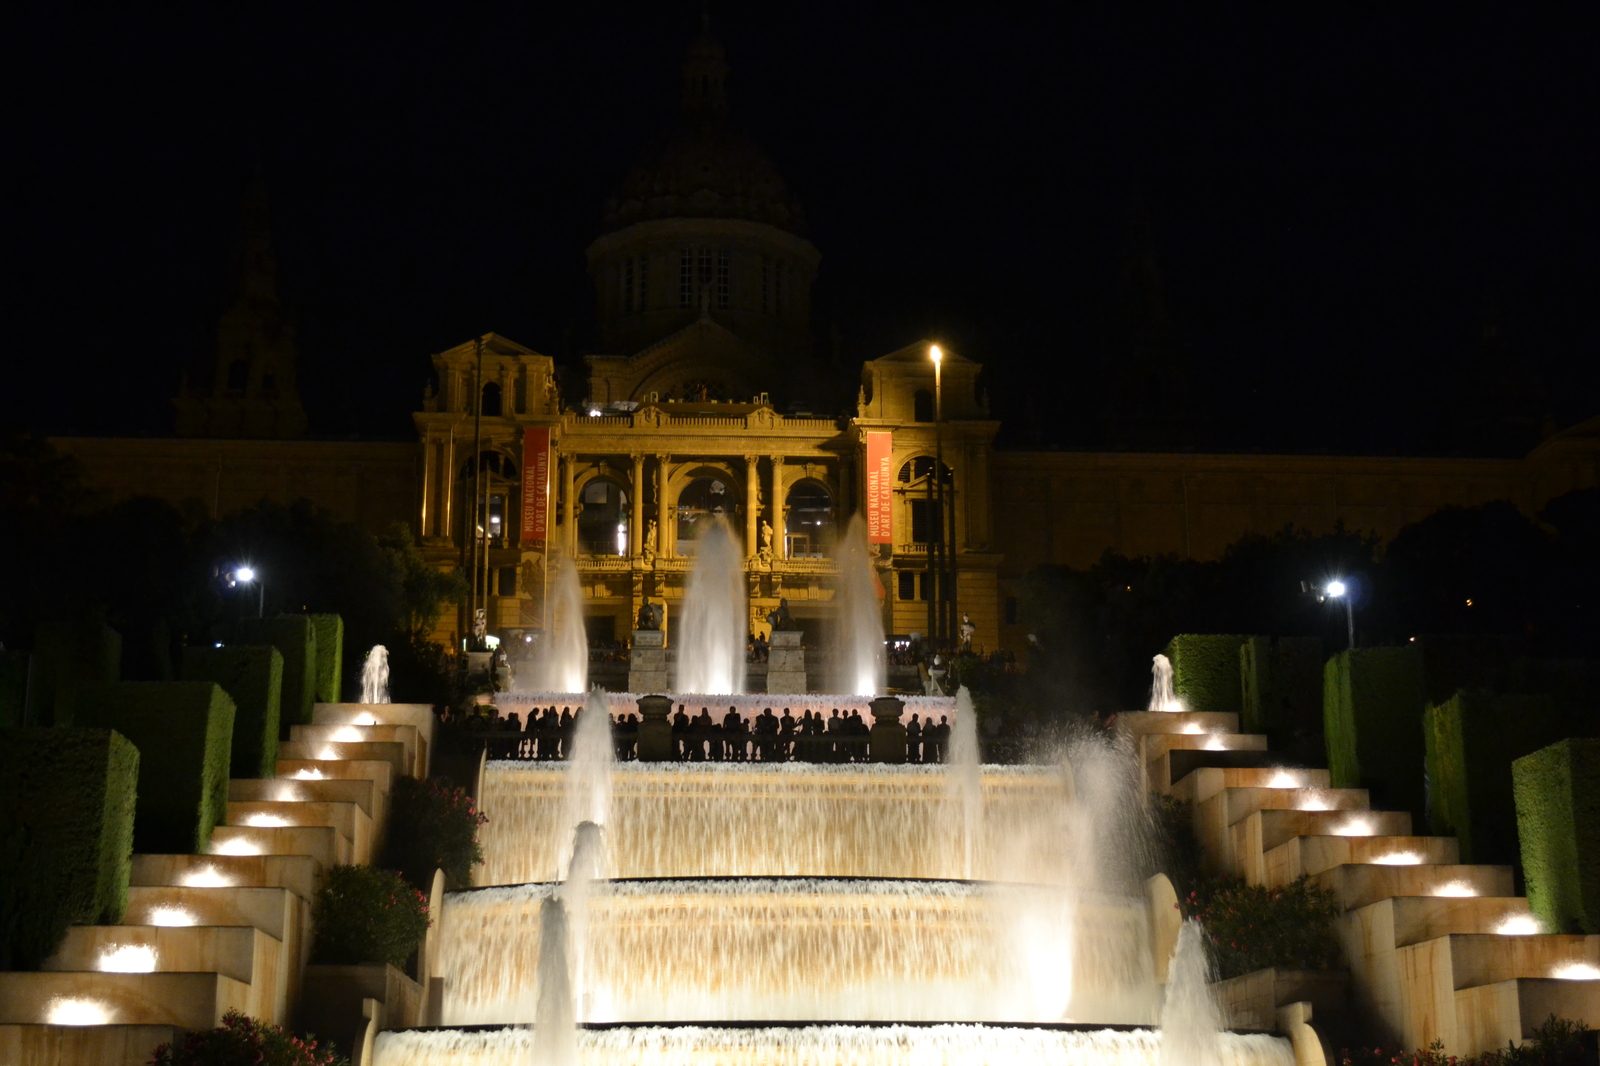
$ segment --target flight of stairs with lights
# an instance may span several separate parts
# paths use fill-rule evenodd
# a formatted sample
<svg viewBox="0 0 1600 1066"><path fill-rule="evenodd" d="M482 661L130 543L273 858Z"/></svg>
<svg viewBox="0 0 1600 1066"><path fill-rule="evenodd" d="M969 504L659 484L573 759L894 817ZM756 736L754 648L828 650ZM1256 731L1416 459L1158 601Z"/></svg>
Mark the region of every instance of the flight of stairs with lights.
<svg viewBox="0 0 1600 1066"><path fill-rule="evenodd" d="M280 744L274 779L230 781L226 823L214 828L208 854L134 854L127 912L119 926L75 926L41 972L0 972L0 1062L10 1066L145 1066L157 1045L218 1025L231 1008L270 1023L290 1026L310 1014L335 1021L360 1060L368 1030L417 1024L416 986L390 979L385 987L362 989L359 980L301 994L313 937L312 904L324 870L338 864L369 864L383 835L393 779L401 775L426 776L433 728L431 707L405 704L316 704L312 724L291 726L289 740Z"/></svg>
<svg viewBox="0 0 1600 1066"><path fill-rule="evenodd" d="M1117 726L1133 738L1149 789L1190 803L1206 874L1241 877L1251 884L1279 888L1303 876L1333 891L1342 910L1336 926L1349 974L1349 1008L1388 1045L1423 1049L1438 1039L1452 1055L1474 1054L1523 1040L1551 1014L1600 1028L1600 936L1543 934L1524 897L1515 896L1510 866L1460 864L1456 838L1413 835L1410 813L1371 810L1366 789L1329 788L1329 771L1284 768L1268 749L1265 735L1241 734L1236 713L1139 712L1118 715ZM1266 982L1253 991L1260 1002L1227 1002L1237 1026L1272 1013L1272 985ZM1303 990L1283 990L1279 995L1303 999Z"/></svg>

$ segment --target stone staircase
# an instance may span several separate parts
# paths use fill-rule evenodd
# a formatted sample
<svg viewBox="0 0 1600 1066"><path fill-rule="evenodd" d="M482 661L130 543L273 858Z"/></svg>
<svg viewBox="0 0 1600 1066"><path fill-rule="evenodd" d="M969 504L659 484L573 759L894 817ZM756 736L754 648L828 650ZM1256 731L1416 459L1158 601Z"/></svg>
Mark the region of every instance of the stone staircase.
<svg viewBox="0 0 1600 1066"><path fill-rule="evenodd" d="M1414 835L1409 813L1372 810L1365 789L1330 789L1327 771L1276 766L1263 736L1240 734L1235 714L1131 712L1118 716L1117 726L1134 741L1149 789L1189 802L1206 872L1277 888L1304 876L1334 892L1343 910L1336 927L1351 975L1352 1009L1384 1042L1410 1048L1442 1041L1449 1054L1474 1054L1524 1039L1552 1013L1600 1028L1600 937L1542 933L1524 898L1514 896L1510 867L1460 864L1456 839Z"/></svg>
<svg viewBox="0 0 1600 1066"><path fill-rule="evenodd" d="M215 828L208 855L134 855L127 912L120 925L75 927L39 973L0 973L0 1063L10 1066L144 1066L157 1045L217 1025L231 1008L273 1024L293 1025L313 938L312 906L324 870L336 864L370 863L385 829L389 797L396 774L426 775L432 732L432 709L425 706L317 704L312 725L291 727L291 740L281 745L274 779L230 781L226 823ZM382 1000L356 1004L379 1026L384 1021ZM359 1033L368 1023L357 1017L351 1025Z"/></svg>

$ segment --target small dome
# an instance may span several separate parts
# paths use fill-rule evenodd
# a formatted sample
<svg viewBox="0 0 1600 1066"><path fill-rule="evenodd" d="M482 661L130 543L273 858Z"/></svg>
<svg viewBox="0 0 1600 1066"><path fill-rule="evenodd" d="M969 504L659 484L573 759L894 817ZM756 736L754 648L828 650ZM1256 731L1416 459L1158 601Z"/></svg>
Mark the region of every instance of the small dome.
<svg viewBox="0 0 1600 1066"><path fill-rule="evenodd" d="M643 221L670 218L732 218L764 223L798 234L803 226L803 214L770 158L729 119L724 86L726 70L721 46L704 30L691 44L683 67L684 89L682 113L678 123L652 155L631 170L607 205L602 225L607 233Z"/></svg>

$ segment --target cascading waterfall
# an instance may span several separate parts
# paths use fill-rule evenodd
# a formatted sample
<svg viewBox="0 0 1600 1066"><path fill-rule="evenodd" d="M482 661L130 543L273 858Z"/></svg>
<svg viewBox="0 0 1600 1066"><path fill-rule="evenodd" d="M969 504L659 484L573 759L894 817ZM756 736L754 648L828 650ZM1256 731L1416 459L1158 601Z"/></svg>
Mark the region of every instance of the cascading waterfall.
<svg viewBox="0 0 1600 1066"><path fill-rule="evenodd" d="M1151 712L1182 712L1184 708L1182 702L1176 697L1173 687L1173 669L1169 658L1163 654L1157 654L1153 657L1152 674L1152 686L1147 710Z"/></svg>
<svg viewBox="0 0 1600 1066"><path fill-rule="evenodd" d="M542 641L533 650L532 661L517 672L516 689L522 692L555 693L581 693L588 689L588 647L583 614L583 598L576 566L571 560L561 559L555 564L553 589L547 613L546 628Z"/></svg>
<svg viewBox="0 0 1600 1066"><path fill-rule="evenodd" d="M1220 1012L1210 989L1212 968L1206 946L1204 930L1198 921L1189 918L1181 928L1170 964L1166 996L1160 1015L1161 1049L1160 1066L1222 1066L1220 1033L1223 1027Z"/></svg>
<svg viewBox="0 0 1600 1066"><path fill-rule="evenodd" d="M671 642L676 648L677 671L676 688L680 692L737 694L744 692L748 615L742 551L725 520L717 518L697 541L695 562L686 583L681 617Z"/></svg>
<svg viewBox="0 0 1600 1066"><path fill-rule="evenodd" d="M565 907L560 897L552 895L542 901L539 914L540 939L537 972L537 995L531 1066L578 1066L576 1021L568 953L569 929Z"/></svg>
<svg viewBox="0 0 1600 1066"><path fill-rule="evenodd" d="M864 518L859 513L851 519L838 550L839 580L836 596L838 622L831 651L832 691L874 697L886 691L887 675L884 631L878 581L873 571L872 557Z"/></svg>
<svg viewBox="0 0 1600 1066"><path fill-rule="evenodd" d="M957 692L955 713L946 765L949 774L951 791L958 797L963 860L963 878L977 877L979 840L982 830L983 803L979 749L976 727L976 717L971 694L964 684Z"/></svg>
<svg viewBox="0 0 1600 1066"><path fill-rule="evenodd" d="M585 822L604 827L609 823L615 754L608 703L604 691L597 687L591 693L574 726L572 750L564 768L565 788L563 823L558 830L560 842L573 840L578 827Z"/></svg>
<svg viewBox="0 0 1600 1066"><path fill-rule="evenodd" d="M361 673L361 683L362 693L360 702L364 704L385 704L390 702L388 653L386 647L380 644L372 647L364 660Z"/></svg>

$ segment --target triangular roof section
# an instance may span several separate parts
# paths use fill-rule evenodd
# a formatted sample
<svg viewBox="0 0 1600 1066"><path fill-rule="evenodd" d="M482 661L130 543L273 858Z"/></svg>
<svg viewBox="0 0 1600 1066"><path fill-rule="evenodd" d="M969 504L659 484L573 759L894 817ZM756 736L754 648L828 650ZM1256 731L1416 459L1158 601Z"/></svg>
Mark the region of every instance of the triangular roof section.
<svg viewBox="0 0 1600 1066"><path fill-rule="evenodd" d="M975 366L979 365L963 356L959 352L947 345L930 339L922 339L871 361L879 363L931 363L929 348L935 344L939 344L944 365L964 364Z"/></svg>
<svg viewBox="0 0 1600 1066"><path fill-rule="evenodd" d="M496 333L490 332L479 338L470 339L445 351L441 355L448 358L453 358L463 356L475 356L476 352L475 344L481 339L484 345L484 355L517 356L542 356L538 352Z"/></svg>

